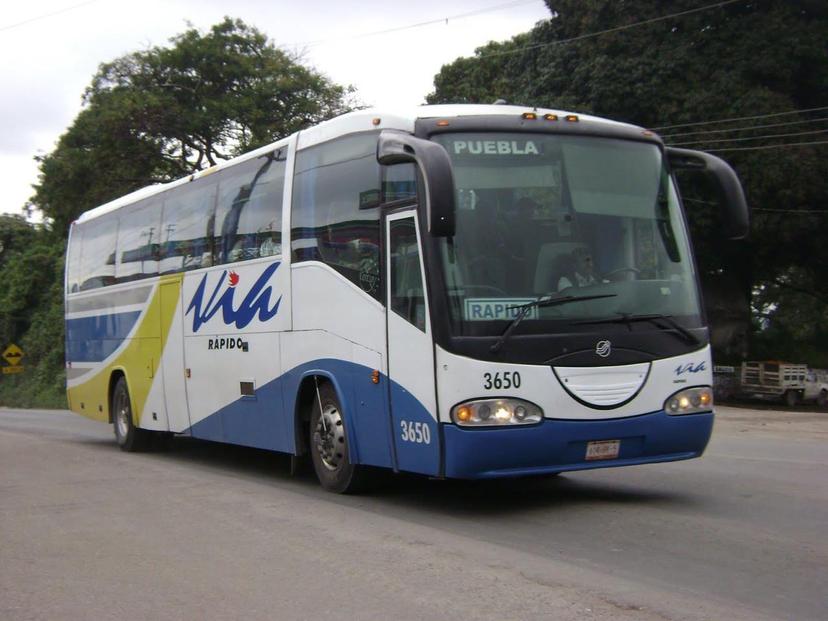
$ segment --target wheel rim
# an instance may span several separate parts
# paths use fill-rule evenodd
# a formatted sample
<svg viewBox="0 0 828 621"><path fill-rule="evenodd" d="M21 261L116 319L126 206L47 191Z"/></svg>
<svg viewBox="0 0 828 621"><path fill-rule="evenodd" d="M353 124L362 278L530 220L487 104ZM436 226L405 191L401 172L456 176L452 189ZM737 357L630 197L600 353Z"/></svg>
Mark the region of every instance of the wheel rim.
<svg viewBox="0 0 828 621"><path fill-rule="evenodd" d="M129 432L129 416L130 414L128 404L124 394L122 393L118 395L116 402L115 423L119 437L122 438L126 438Z"/></svg>
<svg viewBox="0 0 828 621"><path fill-rule="evenodd" d="M337 470L345 463L345 438L343 421L338 408L330 403L325 405L317 421L314 433L314 443L321 462L328 470Z"/></svg>

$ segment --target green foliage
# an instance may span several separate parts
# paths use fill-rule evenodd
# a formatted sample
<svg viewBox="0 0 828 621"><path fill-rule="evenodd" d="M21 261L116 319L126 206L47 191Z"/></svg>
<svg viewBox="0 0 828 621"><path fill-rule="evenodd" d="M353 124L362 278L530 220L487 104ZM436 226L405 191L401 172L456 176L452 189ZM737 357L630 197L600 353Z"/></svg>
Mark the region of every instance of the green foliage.
<svg viewBox="0 0 828 621"><path fill-rule="evenodd" d="M488 102L500 97L515 103L587 112L650 127L761 115L828 105L828 53L828 4L817 0L751 0L620 30L612 29L704 6L696 0L558 0L547 2L554 17L513 40L477 49L474 57L459 59L443 67L435 79L435 92L428 97L429 103ZM719 360L745 357L753 304L753 347L757 354L770 342L780 349L772 356L804 361L815 360L814 347L828 331L824 274L828 273L828 247L817 233L828 226L828 159L825 145L721 153L739 173L754 212L750 242L733 243L723 239L713 197L698 183L683 186L708 312L714 330L714 348ZM828 128L825 123L744 130L764 122L760 120L662 130L665 143L710 150L825 139L824 135L732 142L726 140ZM801 115L763 121L808 120L814 115ZM684 133L739 128L737 133ZM581 35L610 31L592 38Z"/></svg>
<svg viewBox="0 0 828 621"><path fill-rule="evenodd" d="M17 344L25 353L22 363L25 369L21 375L0 375L0 405L65 407L65 382L63 348L64 336L62 279L65 241L47 229L29 224L17 217L5 215L0 217L0 238L2 245L0 256L0 350L12 343Z"/></svg>
<svg viewBox="0 0 828 621"><path fill-rule="evenodd" d="M41 176L29 206L52 220L56 230L64 231L81 212L146 185L174 180L349 110L352 89L333 84L323 75L301 64L299 59L276 48L263 33L239 20L227 18L204 34L193 28L173 38L169 47L157 47L129 54L101 66L84 94L84 108L50 155L40 158Z"/></svg>

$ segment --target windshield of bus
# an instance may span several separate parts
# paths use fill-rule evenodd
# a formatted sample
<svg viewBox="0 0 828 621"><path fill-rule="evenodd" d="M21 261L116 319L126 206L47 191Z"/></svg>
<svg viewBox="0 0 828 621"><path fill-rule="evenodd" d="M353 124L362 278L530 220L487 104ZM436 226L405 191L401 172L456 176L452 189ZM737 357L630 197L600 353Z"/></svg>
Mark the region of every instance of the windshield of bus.
<svg viewBox="0 0 828 621"><path fill-rule="evenodd" d="M593 299L553 305L534 305L522 318L521 332L559 331L590 320L654 314L666 315L691 327L700 326L699 305L688 240L673 183L664 166L657 144L587 136L515 133L447 133L432 138L444 146L451 157L456 188L456 235L442 239L440 257L448 295L452 331L459 335L500 335L506 322L514 319L526 304L550 296L589 296Z"/></svg>

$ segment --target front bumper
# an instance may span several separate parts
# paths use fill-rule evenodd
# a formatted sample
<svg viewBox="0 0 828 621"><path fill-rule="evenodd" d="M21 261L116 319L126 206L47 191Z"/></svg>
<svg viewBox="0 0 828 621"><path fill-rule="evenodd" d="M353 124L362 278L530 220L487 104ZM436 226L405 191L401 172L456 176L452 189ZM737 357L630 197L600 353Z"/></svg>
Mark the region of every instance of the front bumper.
<svg viewBox="0 0 828 621"><path fill-rule="evenodd" d="M537 425L526 427L483 429L464 429L452 424L443 425L445 453L445 476L450 478L473 479L537 475L567 471L632 465L688 459L700 456L706 447L712 431L714 416L712 412L679 416L672 416L661 411L634 417L593 421L546 419ZM585 460L587 443L595 440L620 440L619 458L608 460L589 461Z"/></svg>

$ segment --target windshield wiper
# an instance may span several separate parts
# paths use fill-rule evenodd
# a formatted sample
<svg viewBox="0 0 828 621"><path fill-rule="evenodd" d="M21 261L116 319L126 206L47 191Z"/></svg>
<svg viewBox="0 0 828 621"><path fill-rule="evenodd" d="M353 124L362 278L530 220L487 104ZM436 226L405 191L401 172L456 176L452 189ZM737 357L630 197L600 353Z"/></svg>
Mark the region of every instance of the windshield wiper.
<svg viewBox="0 0 828 621"><path fill-rule="evenodd" d="M648 322L662 329L666 329L663 324L667 324L667 327L673 329L677 335L688 343L698 345L702 344L702 340L696 335L686 328L678 323L672 316L660 314L634 315L623 313L619 313L619 317L595 320L588 320L573 322L577 325L590 325L605 324L622 323L626 325L631 329L632 324L636 322Z"/></svg>
<svg viewBox="0 0 828 621"><path fill-rule="evenodd" d="M516 306L508 307L509 310L520 309L519 313L511 322L495 344L490 347L491 353L497 353L519 324L533 308L549 307L561 305L573 302L615 297L618 294L601 294L599 295L573 296L571 295L555 297L543 297L528 303Z"/></svg>

